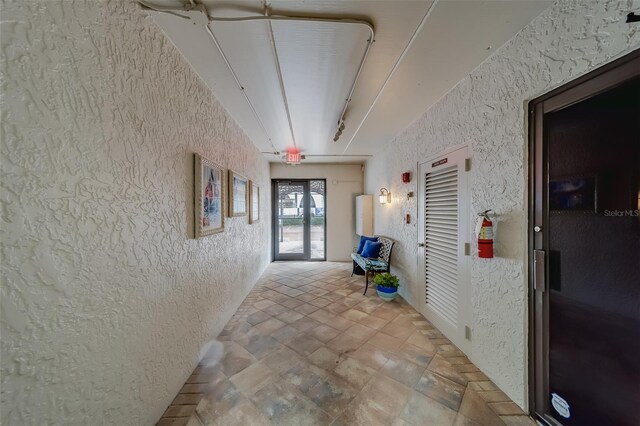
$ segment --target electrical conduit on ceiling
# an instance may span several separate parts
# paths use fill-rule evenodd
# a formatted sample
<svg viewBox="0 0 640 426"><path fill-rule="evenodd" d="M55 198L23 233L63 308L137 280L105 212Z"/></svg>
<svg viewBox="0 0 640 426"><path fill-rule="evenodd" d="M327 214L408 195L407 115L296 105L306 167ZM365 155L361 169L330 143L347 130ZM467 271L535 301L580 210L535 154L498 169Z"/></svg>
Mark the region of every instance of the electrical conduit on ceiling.
<svg viewBox="0 0 640 426"><path fill-rule="evenodd" d="M205 25L207 32L210 36L214 43L218 49L224 61L245 99L257 121L262 130L270 144L274 150L274 152L277 152L272 140L263 123L249 98L243 86L235 73L215 36L209 26Z"/></svg>
<svg viewBox="0 0 640 426"><path fill-rule="evenodd" d="M212 22L238 22L267 21L269 25L269 35L276 63L277 72L293 143L297 149L294 133L276 46L271 25L271 21L302 21L320 23L326 23L359 25L367 27L370 33L365 51L359 65L357 72L341 113L337 122L339 127L344 120L346 112L370 49L374 41L375 31L372 23L364 20L356 19L328 18L318 18L291 16L273 15L268 14L269 8L265 4L265 15L256 16L221 18L210 16L205 6L201 4L195 4L193 0L181 8L155 5L139 0L138 3L144 8L159 12L166 13L204 25L245 99L267 139L274 150L274 154L279 154L271 138L239 79L209 25ZM182 16L181 12L188 14Z"/></svg>
<svg viewBox="0 0 640 426"><path fill-rule="evenodd" d="M398 58L392 69L388 75L369 108L344 149L343 154L347 151L354 139L373 109L384 90L401 63L422 29L431 13L434 9L439 0L434 0L421 20L409 41Z"/></svg>

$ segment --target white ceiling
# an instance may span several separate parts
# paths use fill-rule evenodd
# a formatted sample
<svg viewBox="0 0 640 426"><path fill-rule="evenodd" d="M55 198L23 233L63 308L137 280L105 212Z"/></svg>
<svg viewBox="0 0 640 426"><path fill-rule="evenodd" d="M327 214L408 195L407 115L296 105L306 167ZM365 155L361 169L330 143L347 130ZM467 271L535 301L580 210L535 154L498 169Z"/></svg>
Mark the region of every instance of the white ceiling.
<svg viewBox="0 0 640 426"><path fill-rule="evenodd" d="M472 70L552 3L546 0L472 1L449 0L431 1L383 1L351 0L325 1L284 0L270 2L272 15L365 19L375 26L375 39L346 112L345 128L338 142L333 141L339 118L369 37L369 30L361 25L310 22L274 21L272 25L296 145L307 157L306 162L362 162L423 113ZM294 146L266 21L213 22L210 26L264 126L263 130L206 30L185 20L168 14L149 12L166 34L262 152L283 151ZM263 15L264 3L258 0L204 0L210 15L218 17L231 17ZM154 0L155 5L182 5L178 0ZM265 154L270 161L281 161L278 156ZM415 39L399 61L415 32Z"/></svg>

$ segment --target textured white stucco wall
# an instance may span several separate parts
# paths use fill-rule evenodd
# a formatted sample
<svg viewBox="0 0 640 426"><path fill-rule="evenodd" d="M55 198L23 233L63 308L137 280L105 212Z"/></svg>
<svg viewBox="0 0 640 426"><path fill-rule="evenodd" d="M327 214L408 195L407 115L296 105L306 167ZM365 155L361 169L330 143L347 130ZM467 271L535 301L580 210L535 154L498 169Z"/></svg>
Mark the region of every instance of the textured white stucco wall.
<svg viewBox="0 0 640 426"><path fill-rule="evenodd" d="M293 166L277 163L271 163L271 179L312 179L317 178L326 179L326 224L327 228L326 255L327 261L351 261L350 255L358 241L355 232L355 197L362 194L363 180L362 165L356 164L305 164Z"/></svg>
<svg viewBox="0 0 640 426"><path fill-rule="evenodd" d="M466 144L472 149L473 167L471 174L471 209L474 213L491 208L497 213L498 229L495 259L481 261L474 252L471 260L472 360L515 401L523 407L527 405L527 265L526 260L527 102L548 91L640 46L640 25L625 23L626 13L640 10L640 1L576 1L558 1L476 69L422 116L387 144L384 150L367 162L365 174L365 191L374 194L379 187L388 187L395 196L392 207L375 203L374 220L375 232L399 240L393 255L392 268L401 278L403 295L416 307L424 296L424 284L419 284L417 261L417 224L404 224L404 212L417 217L416 198L406 202L406 192L416 189L417 160L423 161L452 146ZM413 181L407 185L401 183L401 172L413 171Z"/></svg>
<svg viewBox="0 0 640 426"><path fill-rule="evenodd" d="M2 5L2 144L2 232L2 322L2 424L149 425L156 422L197 363L201 345L217 335L269 262L269 167L267 162L156 26L132 1L8 1ZM193 240L193 156L195 151L260 183L262 221L250 226L246 217L227 219L225 233Z"/></svg>

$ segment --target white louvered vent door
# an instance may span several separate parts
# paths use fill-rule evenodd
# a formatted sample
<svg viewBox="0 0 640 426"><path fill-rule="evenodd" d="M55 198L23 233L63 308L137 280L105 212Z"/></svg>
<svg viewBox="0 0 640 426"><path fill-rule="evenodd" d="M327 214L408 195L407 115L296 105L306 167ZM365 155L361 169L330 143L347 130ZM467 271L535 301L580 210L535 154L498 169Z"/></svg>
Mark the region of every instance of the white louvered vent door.
<svg viewBox="0 0 640 426"><path fill-rule="evenodd" d="M458 215L458 167L454 165L438 171L434 171L425 174L425 230L424 239L426 251L425 255L426 293L426 303L453 324L457 324L458 314Z"/></svg>
<svg viewBox="0 0 640 426"><path fill-rule="evenodd" d="M468 323L468 271L465 247L469 219L466 162L467 148L461 148L452 152L444 154L419 165L419 215L419 238L423 248L419 255L419 269L424 275L424 291L423 314L455 344L466 353L470 346L465 334Z"/></svg>

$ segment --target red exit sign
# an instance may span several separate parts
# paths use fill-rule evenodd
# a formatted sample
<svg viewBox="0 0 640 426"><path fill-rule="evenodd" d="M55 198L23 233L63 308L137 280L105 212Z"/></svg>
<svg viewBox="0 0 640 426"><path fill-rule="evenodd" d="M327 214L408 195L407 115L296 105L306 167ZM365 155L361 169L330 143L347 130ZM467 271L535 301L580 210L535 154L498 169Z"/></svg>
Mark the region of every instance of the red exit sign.
<svg viewBox="0 0 640 426"><path fill-rule="evenodd" d="M301 153L289 152L287 154L287 162L290 163L299 163L301 160Z"/></svg>

